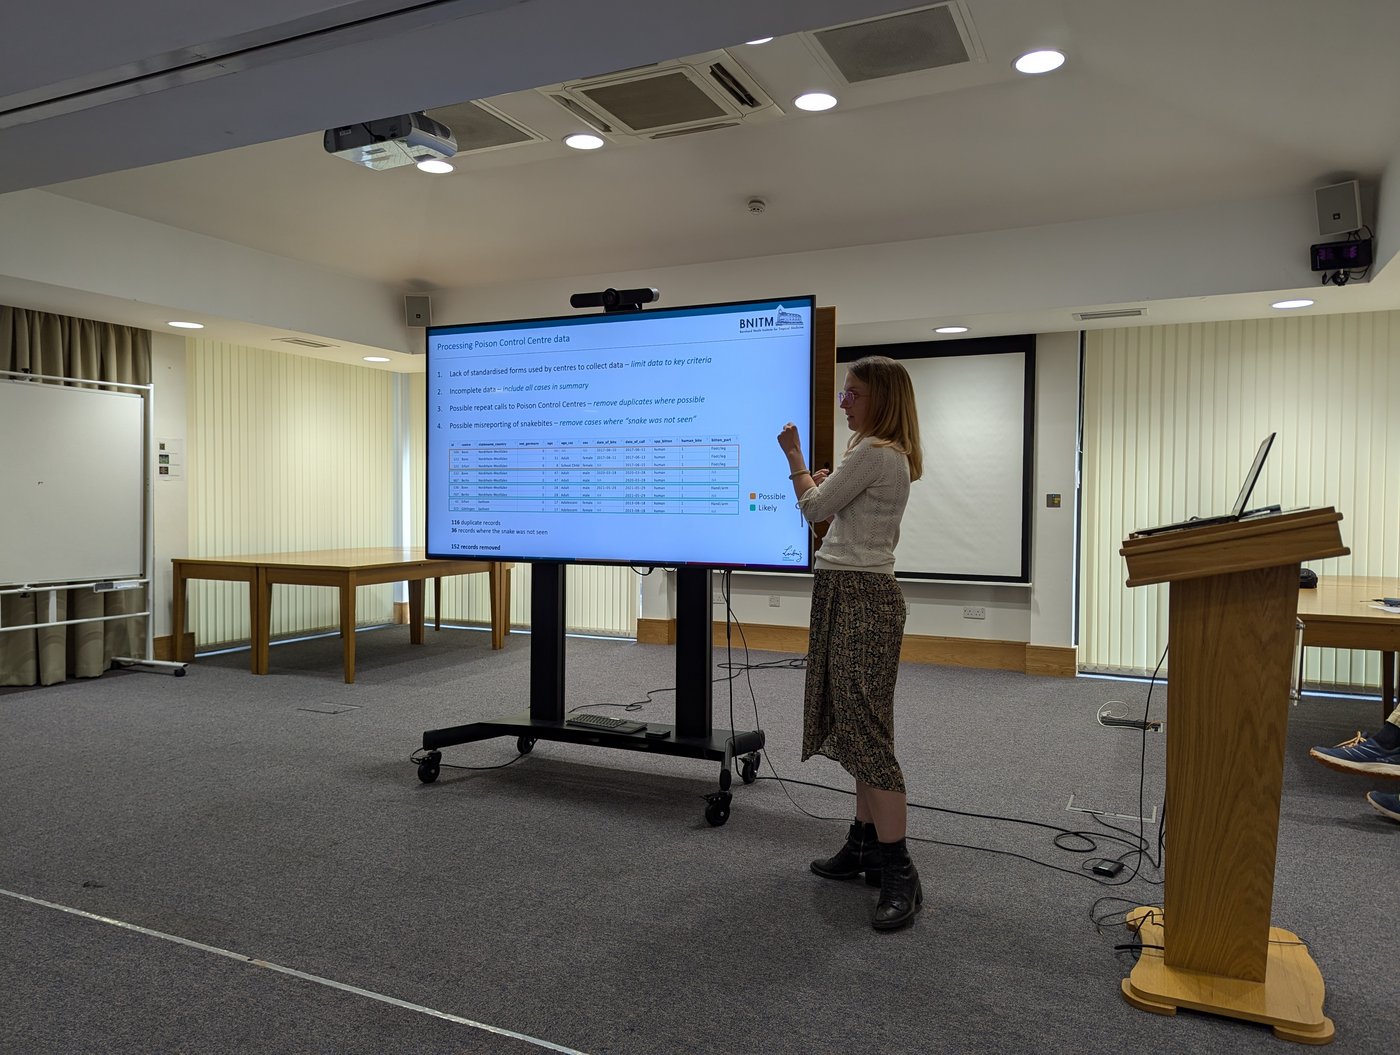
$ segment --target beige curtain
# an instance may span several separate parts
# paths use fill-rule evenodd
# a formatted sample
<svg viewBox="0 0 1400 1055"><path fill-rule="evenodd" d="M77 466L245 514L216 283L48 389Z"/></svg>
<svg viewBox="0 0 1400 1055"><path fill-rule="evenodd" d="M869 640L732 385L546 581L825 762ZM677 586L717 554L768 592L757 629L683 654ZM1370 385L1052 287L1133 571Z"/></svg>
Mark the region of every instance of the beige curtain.
<svg viewBox="0 0 1400 1055"><path fill-rule="evenodd" d="M149 331L0 305L0 370L77 379L81 381L131 384L151 383L151 336ZM105 672L114 656L145 656L145 618L136 618L25 630L0 630L0 685L52 685L70 676L95 677ZM89 590L49 591L0 596L0 625L11 627L23 624L118 615L143 610L146 591L122 591L100 594ZM24 458L24 450L0 452L0 457ZM100 522L102 510L94 510L94 522ZM44 443L42 435L33 442Z"/></svg>

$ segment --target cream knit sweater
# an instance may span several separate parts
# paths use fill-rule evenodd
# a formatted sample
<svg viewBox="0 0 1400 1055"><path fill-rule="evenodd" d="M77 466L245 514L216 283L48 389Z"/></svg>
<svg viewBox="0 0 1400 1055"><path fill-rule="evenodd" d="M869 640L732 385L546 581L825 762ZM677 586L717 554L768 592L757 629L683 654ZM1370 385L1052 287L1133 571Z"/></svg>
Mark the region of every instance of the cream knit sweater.
<svg viewBox="0 0 1400 1055"><path fill-rule="evenodd" d="M890 446L878 446L868 437L861 440L821 484L808 489L799 500L799 508L809 524L835 517L815 558L815 568L894 574L894 550L900 536L900 524L908 499L910 484L908 458Z"/></svg>

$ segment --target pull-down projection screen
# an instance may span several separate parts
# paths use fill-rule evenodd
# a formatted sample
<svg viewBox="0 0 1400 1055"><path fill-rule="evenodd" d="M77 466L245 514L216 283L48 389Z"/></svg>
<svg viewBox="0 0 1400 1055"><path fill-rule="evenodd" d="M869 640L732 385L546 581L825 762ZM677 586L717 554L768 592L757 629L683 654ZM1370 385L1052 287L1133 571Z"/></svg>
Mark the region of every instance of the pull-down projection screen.
<svg viewBox="0 0 1400 1055"><path fill-rule="evenodd" d="M919 414L925 474L912 487L896 553L896 575L907 578L1018 583L1030 582L1030 489L1032 484L1034 408L1034 336L1017 336L960 341L843 348L838 351L838 387L848 364L865 355L884 355L901 360L913 382ZM835 445L839 456L845 446L839 419Z"/></svg>

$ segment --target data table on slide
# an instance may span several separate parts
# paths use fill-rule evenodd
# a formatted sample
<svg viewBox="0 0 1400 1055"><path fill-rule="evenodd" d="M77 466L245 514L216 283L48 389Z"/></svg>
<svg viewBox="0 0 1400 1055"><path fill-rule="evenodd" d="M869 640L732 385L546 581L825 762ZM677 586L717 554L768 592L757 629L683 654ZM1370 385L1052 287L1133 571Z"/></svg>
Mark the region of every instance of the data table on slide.
<svg viewBox="0 0 1400 1055"><path fill-rule="evenodd" d="M503 442L451 447L447 452L448 506L451 513L542 512L738 515L741 509L740 446L736 436L702 437L592 438L530 442Z"/></svg>

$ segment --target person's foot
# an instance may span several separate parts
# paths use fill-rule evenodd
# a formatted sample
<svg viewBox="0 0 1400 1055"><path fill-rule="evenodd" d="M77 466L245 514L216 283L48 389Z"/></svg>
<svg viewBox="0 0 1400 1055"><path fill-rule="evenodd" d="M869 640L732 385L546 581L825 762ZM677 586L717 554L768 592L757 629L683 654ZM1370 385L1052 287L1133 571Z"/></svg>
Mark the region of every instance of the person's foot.
<svg viewBox="0 0 1400 1055"><path fill-rule="evenodd" d="M1366 737L1359 731L1355 738L1334 747L1315 747L1310 750L1310 756L1327 767L1344 772L1361 773L1400 778L1400 747L1384 748L1374 737Z"/></svg>
<svg viewBox="0 0 1400 1055"><path fill-rule="evenodd" d="M823 878L842 880L854 879L864 873L866 885L879 886L881 882L880 866L881 862L877 833L873 823L856 820L851 825L846 842L833 857L811 861L810 870Z"/></svg>
<svg viewBox="0 0 1400 1055"><path fill-rule="evenodd" d="M1366 800L1374 809L1391 820L1400 823L1400 794L1371 791L1367 793Z"/></svg>
<svg viewBox="0 0 1400 1055"><path fill-rule="evenodd" d="M920 877L908 853L905 839L892 843L878 843L881 857L881 892L872 919L874 929L883 931L896 930L910 923L921 907L923 899Z"/></svg>

